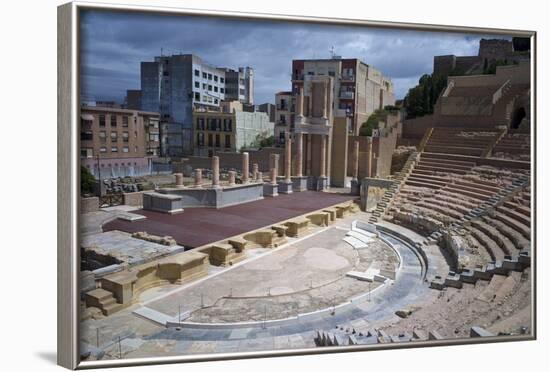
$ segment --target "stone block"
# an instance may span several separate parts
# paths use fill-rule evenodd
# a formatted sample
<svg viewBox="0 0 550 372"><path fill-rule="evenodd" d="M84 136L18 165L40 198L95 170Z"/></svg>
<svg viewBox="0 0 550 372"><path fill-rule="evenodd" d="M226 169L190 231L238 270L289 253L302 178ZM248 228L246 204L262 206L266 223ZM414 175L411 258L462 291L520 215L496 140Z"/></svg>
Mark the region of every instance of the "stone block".
<svg viewBox="0 0 550 372"><path fill-rule="evenodd" d="M291 194L293 191L293 186L292 182L286 183L288 182L282 181L278 183L278 193L287 194Z"/></svg>
<svg viewBox="0 0 550 372"><path fill-rule="evenodd" d="M294 237L298 237L304 234L307 230L309 226L310 220L307 218L303 217L299 217L291 220L284 223L284 225L288 227L286 234L289 236Z"/></svg>
<svg viewBox="0 0 550 372"><path fill-rule="evenodd" d="M299 176L293 176L295 177L291 177L292 183L292 188L294 192L300 192L305 191L307 190L308 178L307 176L303 176L297 177Z"/></svg>
<svg viewBox="0 0 550 372"><path fill-rule="evenodd" d="M306 216L311 222L312 224L320 226L328 226L330 223L330 217L328 213L324 212L319 212L317 213L311 214Z"/></svg>

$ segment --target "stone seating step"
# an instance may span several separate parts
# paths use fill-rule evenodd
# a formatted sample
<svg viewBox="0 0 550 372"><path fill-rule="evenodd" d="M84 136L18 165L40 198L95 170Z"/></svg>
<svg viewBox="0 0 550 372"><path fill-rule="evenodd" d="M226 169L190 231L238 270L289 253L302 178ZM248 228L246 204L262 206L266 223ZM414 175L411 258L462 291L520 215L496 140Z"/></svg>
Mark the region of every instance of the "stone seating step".
<svg viewBox="0 0 550 372"><path fill-rule="evenodd" d="M115 303L110 304L102 308L102 313L107 316L112 314L120 310L123 306L124 305L115 302Z"/></svg>
<svg viewBox="0 0 550 372"><path fill-rule="evenodd" d="M527 226L521 222L514 219L500 212L496 212L498 213L495 213L494 218L500 221L509 226L515 230L521 233L525 238L530 240L531 238L531 231L530 227Z"/></svg>
<svg viewBox="0 0 550 372"><path fill-rule="evenodd" d="M496 242L492 240L489 236L482 231L474 227L469 227L468 229L472 234L477 241L485 248L490 257L494 260L502 260L505 254L504 253Z"/></svg>

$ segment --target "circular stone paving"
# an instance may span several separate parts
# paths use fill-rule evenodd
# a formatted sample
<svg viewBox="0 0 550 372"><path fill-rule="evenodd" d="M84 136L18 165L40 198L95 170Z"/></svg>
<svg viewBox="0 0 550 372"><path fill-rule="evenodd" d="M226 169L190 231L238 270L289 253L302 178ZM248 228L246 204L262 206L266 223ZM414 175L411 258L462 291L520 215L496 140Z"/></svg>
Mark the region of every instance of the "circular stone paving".
<svg viewBox="0 0 550 372"><path fill-rule="evenodd" d="M285 318L330 307L343 303L356 296L365 293L379 285L346 277L346 273L352 270L364 271L370 267L392 266L397 269L399 260L393 249L381 241L372 242L368 248L356 250L342 240L346 236L347 230L332 227L299 240L289 245L232 268L218 275L184 288L169 295L147 303L147 307L171 316L177 315L179 307L183 311L190 311L191 315L187 320L193 322L243 322Z"/></svg>

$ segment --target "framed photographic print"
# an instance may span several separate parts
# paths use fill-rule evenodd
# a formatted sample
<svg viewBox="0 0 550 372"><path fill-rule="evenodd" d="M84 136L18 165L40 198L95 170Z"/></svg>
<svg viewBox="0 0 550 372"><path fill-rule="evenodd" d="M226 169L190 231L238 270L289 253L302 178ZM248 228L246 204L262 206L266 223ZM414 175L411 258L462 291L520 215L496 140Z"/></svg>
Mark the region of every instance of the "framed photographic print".
<svg viewBox="0 0 550 372"><path fill-rule="evenodd" d="M177 362L527 340L536 338L534 292L536 268L535 179L535 32L322 18L74 2L58 7L58 363L70 369Z"/></svg>

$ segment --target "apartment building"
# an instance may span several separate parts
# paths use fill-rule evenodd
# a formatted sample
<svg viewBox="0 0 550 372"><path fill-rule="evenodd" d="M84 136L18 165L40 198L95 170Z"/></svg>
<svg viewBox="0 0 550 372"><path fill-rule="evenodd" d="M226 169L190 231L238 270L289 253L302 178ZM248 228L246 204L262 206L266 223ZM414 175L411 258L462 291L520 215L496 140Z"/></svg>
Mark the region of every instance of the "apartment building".
<svg viewBox="0 0 550 372"><path fill-rule="evenodd" d="M357 135L361 126L374 111L388 105L394 105L395 101L392 82L383 76L381 72L357 59L344 59L335 57L327 59L292 60L292 89L293 95L297 94L300 88L304 89L304 77L309 76L329 76L333 78L333 85L334 109L344 113L351 118L351 127L347 129L352 134Z"/></svg>
<svg viewBox="0 0 550 372"><path fill-rule="evenodd" d="M81 165L86 167L97 178L101 172L101 178L128 176L137 176L151 173L152 160L160 155L159 126L160 117L158 113L97 106L95 107L82 107L80 117L81 121L80 150Z"/></svg>
<svg viewBox="0 0 550 372"><path fill-rule="evenodd" d="M285 133L289 132L295 157L300 159L294 174L316 178L316 188L322 189L329 185L340 187L348 186L350 177L353 173L351 167L355 142L362 142L360 165L369 164L368 171L361 171L360 175L369 177L381 174L377 168L370 166L378 162L377 157L382 153L375 145L380 142L378 138L360 138L359 132L362 125L376 109L395 104L392 82L376 69L356 59L343 59L339 57L328 59L292 60L291 90L275 94L276 111L275 134L277 146L285 146ZM386 138L388 134L395 135L393 123L391 128L380 136ZM389 149L395 141L385 141L390 143L381 147Z"/></svg>
<svg viewBox="0 0 550 372"><path fill-rule="evenodd" d="M266 138L273 135L273 130L274 124L270 122L268 114L263 112L253 112L243 111L243 105L237 101L233 101L229 102L225 101L219 110L200 108L195 109L193 114L194 130L194 154L198 156L211 156L217 152L238 152L241 148L254 145L258 138Z"/></svg>
<svg viewBox="0 0 550 372"><path fill-rule="evenodd" d="M246 105L253 105L254 101L253 97L254 93L254 70L250 67L241 67L237 70L229 69L225 69L226 79L226 101L238 101Z"/></svg>
<svg viewBox="0 0 550 372"><path fill-rule="evenodd" d="M285 133L293 131L294 127L294 98L291 91L282 91L275 94L275 115L274 138L275 145L283 146L285 142Z"/></svg>

